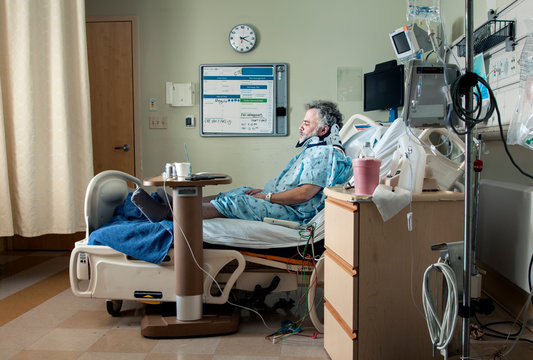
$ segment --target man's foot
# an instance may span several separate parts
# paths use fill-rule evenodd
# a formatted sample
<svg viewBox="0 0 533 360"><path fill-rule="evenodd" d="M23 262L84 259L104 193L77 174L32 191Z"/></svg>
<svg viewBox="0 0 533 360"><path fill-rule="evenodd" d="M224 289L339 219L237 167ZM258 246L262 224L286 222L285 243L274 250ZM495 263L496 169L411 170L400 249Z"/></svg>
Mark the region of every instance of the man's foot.
<svg viewBox="0 0 533 360"><path fill-rule="evenodd" d="M148 219L152 222L158 222L165 219L172 219L172 213L170 207L165 204L160 203L149 195L145 190L139 187L134 191L132 195L131 200Z"/></svg>

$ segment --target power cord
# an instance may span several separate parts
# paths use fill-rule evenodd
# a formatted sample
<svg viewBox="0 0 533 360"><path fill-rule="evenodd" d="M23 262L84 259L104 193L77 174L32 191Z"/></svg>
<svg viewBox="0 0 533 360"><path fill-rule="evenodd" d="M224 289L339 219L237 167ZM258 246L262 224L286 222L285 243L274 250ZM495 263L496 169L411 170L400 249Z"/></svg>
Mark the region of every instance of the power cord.
<svg viewBox="0 0 533 360"><path fill-rule="evenodd" d="M283 326L275 332L267 336L266 338L274 343L291 335L296 335L307 336L299 333L302 331L301 327L304 321L309 316L310 308L308 311L305 315L304 318L297 322L290 322L290 326ZM303 253L298 250L299 255L302 257L302 270L305 266L305 260L311 260L315 265L314 246L314 235L315 225L313 224L300 232L300 237L306 239L306 243ZM191 246L184 232L177 222L175 222L175 214L166 190L166 178L163 184L163 189L166 196L167 203L171 210L174 222L178 227L185 241L195 265L211 279L221 293L224 291L214 277L199 264L194 254ZM269 326L259 312L254 309L241 305L232 302L227 299L227 303L233 306L244 309L256 314L261 320L265 327L270 330L276 330ZM305 254L309 245L311 245L313 253L313 257L310 259ZM318 334L315 332L309 336L316 339ZM305 295L309 296L309 290L307 290Z"/></svg>
<svg viewBox="0 0 533 360"><path fill-rule="evenodd" d="M426 269L424 276L422 295L424 309L430 337L434 347L439 350L446 360L447 358L447 347L453 336L458 310L458 296L455 273L450 266L442 262L437 262ZM441 321L437 310L434 304L430 277L435 270L441 273L446 281L447 289L446 303Z"/></svg>
<svg viewBox="0 0 533 360"><path fill-rule="evenodd" d="M493 114L496 111L499 128L500 136L503 143L506 154L515 168L523 175L529 178L533 179L533 175L525 172L516 162L509 151L505 138L500 113L495 96L490 86L485 79L474 73L468 72L455 80L451 87L451 94L453 111L455 112L459 119L465 123L465 131L461 132L452 125L450 120L451 108L448 112L448 120L447 118L448 127L452 128L458 135L464 135L470 132L478 124L487 121ZM462 103L463 98L467 93L470 88L475 88L477 92L474 92L475 105L472 110L465 109ZM485 115L481 118L482 106L481 89L477 83L481 83L488 90L489 96L489 104Z"/></svg>

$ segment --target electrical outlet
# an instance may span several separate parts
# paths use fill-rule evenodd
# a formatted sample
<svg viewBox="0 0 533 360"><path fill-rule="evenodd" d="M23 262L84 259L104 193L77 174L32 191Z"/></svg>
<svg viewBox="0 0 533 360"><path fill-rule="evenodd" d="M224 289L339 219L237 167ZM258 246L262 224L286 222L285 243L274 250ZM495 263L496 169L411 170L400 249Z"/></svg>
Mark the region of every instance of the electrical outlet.
<svg viewBox="0 0 533 360"><path fill-rule="evenodd" d="M159 117L161 116L149 116L149 128L152 129L166 129L167 127L167 117L165 116Z"/></svg>

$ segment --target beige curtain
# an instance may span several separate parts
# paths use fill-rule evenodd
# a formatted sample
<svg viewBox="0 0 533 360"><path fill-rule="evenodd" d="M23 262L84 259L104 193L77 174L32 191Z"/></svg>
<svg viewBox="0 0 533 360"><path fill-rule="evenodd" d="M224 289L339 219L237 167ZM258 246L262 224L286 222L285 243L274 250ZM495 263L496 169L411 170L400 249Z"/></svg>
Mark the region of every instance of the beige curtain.
<svg viewBox="0 0 533 360"><path fill-rule="evenodd" d="M92 148L87 57L86 49L84 0L0 0L0 236L10 236L16 234L24 236L34 236L51 233L71 233L84 230L83 206L85 189L92 175Z"/></svg>

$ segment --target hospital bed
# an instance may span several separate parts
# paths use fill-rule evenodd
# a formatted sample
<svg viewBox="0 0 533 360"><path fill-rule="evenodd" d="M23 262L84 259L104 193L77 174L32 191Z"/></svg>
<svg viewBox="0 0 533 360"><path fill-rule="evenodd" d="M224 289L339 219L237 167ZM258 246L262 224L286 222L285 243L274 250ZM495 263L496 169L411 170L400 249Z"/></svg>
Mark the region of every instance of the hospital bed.
<svg viewBox="0 0 533 360"><path fill-rule="evenodd" d="M253 293L279 292L297 290L299 286L307 286L309 295L307 303L310 319L320 333L323 329L314 295L322 277L321 261L300 260L274 255L276 249L289 254L297 253L298 244L301 251L307 243L301 239L301 230L255 221L221 218L204 220L204 244L218 249L204 249L204 262L203 303L208 304L223 304L227 302L232 288ZM175 302L175 291L173 251L168 251L161 263L157 264L135 258L108 246L89 244L88 240L91 234L112 220L115 209L124 203L132 189L127 184L136 188L141 186L141 180L120 171L108 170L97 175L90 181L86 193L85 204L86 238L76 243L70 259L70 284L75 295L82 297L106 299L107 311L113 316L119 315L123 300L170 302ZM319 214L308 223L314 226L311 248L323 240L323 212Z"/></svg>
<svg viewBox="0 0 533 360"><path fill-rule="evenodd" d="M323 329L315 297L316 287L322 285L322 262L295 260L287 257L273 256L263 249L253 248L250 244L277 249L292 249L290 254L297 253L297 245L303 245L299 230L261 222L236 219L212 219L203 221L205 247L215 246L223 249L204 249L204 265L203 300L205 304L223 304L227 302L232 288L249 292L265 290L276 292L297 290L307 275L309 290L307 306L312 323L320 333ZM115 208L123 203L132 189L128 188L127 181L135 188L141 185L140 180L130 175L116 171L105 171L95 176L88 185L85 202L86 238L76 243L70 259L70 280L73 293L81 297L108 299L106 306L110 315L119 315L123 300L175 302L173 251L168 252L161 263L156 264L129 256L108 246L89 245L88 240L92 232L100 228L112 218ZM396 136L406 130L393 124L389 127L380 125L363 115L356 114L347 121L340 134L348 156L356 158L360 149L360 144L370 140L374 145L377 155L383 160L380 175L385 175L391 157L396 148ZM324 237L324 217L321 211L309 224L314 226L313 243L320 244ZM455 182L464 167L464 163L450 163L451 168L460 170L445 186ZM434 166L441 168L440 163L448 160L440 154L434 154ZM442 129L421 133L420 138L427 141L432 132L443 135ZM370 127L371 131L361 132L361 126ZM219 290L213 279L222 284ZM453 143L462 144L459 139L453 139Z"/></svg>

